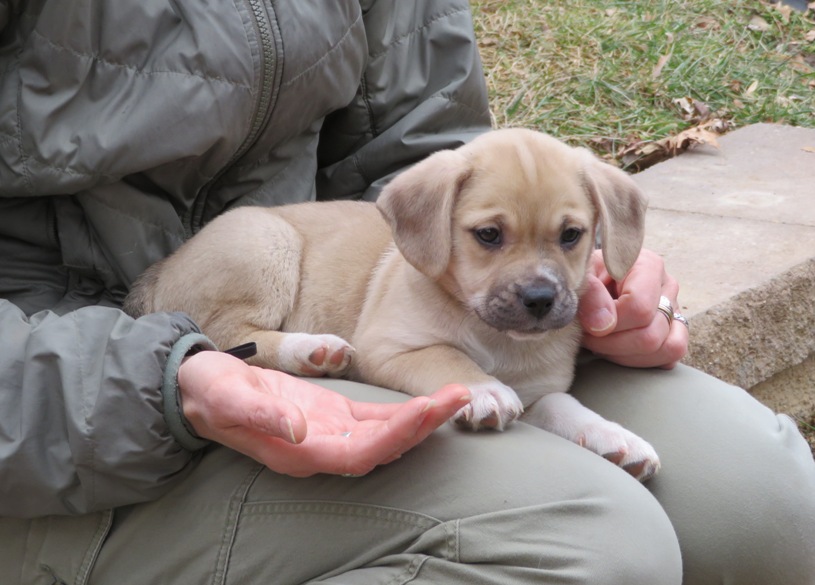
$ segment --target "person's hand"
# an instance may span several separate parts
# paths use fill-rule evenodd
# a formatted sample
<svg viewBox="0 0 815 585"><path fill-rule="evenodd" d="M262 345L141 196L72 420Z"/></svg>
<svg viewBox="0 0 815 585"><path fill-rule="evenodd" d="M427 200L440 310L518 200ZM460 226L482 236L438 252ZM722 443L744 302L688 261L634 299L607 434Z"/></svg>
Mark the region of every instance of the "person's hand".
<svg viewBox="0 0 815 585"><path fill-rule="evenodd" d="M596 250L592 257L585 293L581 298L578 317L584 331L583 346L599 356L618 364L633 367L659 367L667 369L673 368L687 353L689 337L687 326L675 319L668 320L657 308L662 294L671 300L674 310L678 310L678 282L665 271L663 259L653 251L643 250L631 270L621 282L615 282L606 271L600 250Z"/></svg>
<svg viewBox="0 0 815 585"><path fill-rule="evenodd" d="M364 403L353 401L337 393L280 372L251 366L236 358L220 352L204 351L187 358L179 369L178 379L184 416L199 436L215 441L245 454L280 473L301 477L322 473L349 475L364 475L379 465L391 462L419 443L470 400L467 387L450 384L428 397L418 397L399 404Z"/></svg>

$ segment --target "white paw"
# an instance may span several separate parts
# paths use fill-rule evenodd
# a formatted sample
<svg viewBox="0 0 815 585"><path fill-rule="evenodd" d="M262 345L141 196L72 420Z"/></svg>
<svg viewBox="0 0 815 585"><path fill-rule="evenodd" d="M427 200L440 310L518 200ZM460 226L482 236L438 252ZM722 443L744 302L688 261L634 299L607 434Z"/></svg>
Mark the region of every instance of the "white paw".
<svg viewBox="0 0 815 585"><path fill-rule="evenodd" d="M492 429L501 431L506 426L518 418L523 412L523 405L514 390L497 381L470 385L469 388L472 398L469 404L462 408L453 416L452 421L456 424L470 430Z"/></svg>
<svg viewBox="0 0 815 585"><path fill-rule="evenodd" d="M293 374L319 377L324 376L337 377L343 375L348 369L355 351L353 347L340 337L328 334L316 335L301 333L288 333L279 346L279 362L282 369Z"/></svg>
<svg viewBox="0 0 815 585"><path fill-rule="evenodd" d="M619 466L640 481L645 481L657 473L660 467L660 462L655 450L648 442L616 423L606 420L598 414L584 406L571 395L564 393L552 393L542 397L527 410L523 420L587 448Z"/></svg>
<svg viewBox="0 0 815 585"><path fill-rule="evenodd" d="M604 419L600 419L580 428L573 440L577 443L600 455L619 466L640 481L645 481L657 473L660 467L660 461L654 448L646 441L618 424Z"/></svg>

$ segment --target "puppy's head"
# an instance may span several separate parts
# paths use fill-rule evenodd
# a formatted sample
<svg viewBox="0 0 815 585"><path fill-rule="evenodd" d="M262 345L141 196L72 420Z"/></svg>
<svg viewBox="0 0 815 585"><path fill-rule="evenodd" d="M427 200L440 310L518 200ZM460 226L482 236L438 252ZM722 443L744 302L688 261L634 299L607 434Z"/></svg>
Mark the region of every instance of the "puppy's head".
<svg viewBox="0 0 815 585"><path fill-rule="evenodd" d="M644 235L645 197L627 174L598 160L586 150L572 148L546 135L528 130L491 131L456 151L440 151L405 172L389 183L377 202L380 210L393 229L395 244L414 267L439 284L492 327L518 337L534 336L570 324L576 315L578 298L598 228L600 232L605 264L614 279L622 279L636 260Z"/></svg>

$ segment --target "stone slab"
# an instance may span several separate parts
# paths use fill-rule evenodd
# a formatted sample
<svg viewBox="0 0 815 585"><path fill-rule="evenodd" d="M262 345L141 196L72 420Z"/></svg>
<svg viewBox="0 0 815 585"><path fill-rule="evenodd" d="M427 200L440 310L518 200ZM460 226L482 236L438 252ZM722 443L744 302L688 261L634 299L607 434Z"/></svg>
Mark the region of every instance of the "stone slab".
<svg viewBox="0 0 815 585"><path fill-rule="evenodd" d="M802 361L815 352L815 149L815 129L758 123L732 132L720 139L720 149L702 146L633 176L650 198L645 245L663 255L668 269L680 282L679 304L691 323L691 350L686 362L727 381L749 388Z"/></svg>

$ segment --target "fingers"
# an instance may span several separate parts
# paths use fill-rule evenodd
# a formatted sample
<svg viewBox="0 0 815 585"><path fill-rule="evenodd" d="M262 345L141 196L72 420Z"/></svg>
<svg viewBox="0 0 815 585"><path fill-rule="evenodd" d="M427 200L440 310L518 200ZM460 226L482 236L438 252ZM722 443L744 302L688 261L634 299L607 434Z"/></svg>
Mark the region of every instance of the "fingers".
<svg viewBox="0 0 815 585"><path fill-rule="evenodd" d="M688 329L680 322L673 320L670 325L662 314L658 313L648 327L616 333L604 338L593 338L588 335L584 337L584 346L597 355L615 363L630 367L659 367L667 369L675 367L687 352L688 342Z"/></svg>
<svg viewBox="0 0 815 585"><path fill-rule="evenodd" d="M252 456L276 471L298 477L310 476L318 473L364 475L379 465L393 461L425 439L432 431L447 420L469 397L466 387L446 387L432 397L415 398L405 403L387 406L387 410L394 410L386 420L368 419L356 421L350 425L350 434L339 433L325 434L312 432L301 444L294 445L270 438L260 442L266 447L261 449L254 445L246 445ZM360 407L365 411L370 405Z"/></svg>
<svg viewBox="0 0 815 585"><path fill-rule="evenodd" d="M647 327L655 316L661 295L667 295L675 305L678 292L678 287L675 280L666 273L663 259L658 255L645 249L629 273L619 285L619 296L617 300L617 309L618 319L617 330L622 331Z"/></svg>
<svg viewBox="0 0 815 585"><path fill-rule="evenodd" d="M585 333L582 345L594 353L618 364L634 367L655 367L672 368L685 356L688 346L688 330L683 324L673 319L666 319L664 314L657 310L661 296L666 296L675 308L679 306L677 300L679 287L677 281L666 272L664 262L660 256L648 250L643 250L637 261L623 281L615 285L604 271L597 267L595 257L587 282L586 291L581 300L579 318ZM615 314L617 323L609 330L603 330L601 317L604 311ZM615 290L619 293L615 298L611 291Z"/></svg>
<svg viewBox="0 0 815 585"><path fill-rule="evenodd" d="M581 298L578 314L578 318L583 329L591 335L600 337L610 334L615 330L617 323L617 315L614 300L604 284L597 276L591 274L586 278L585 290Z"/></svg>

